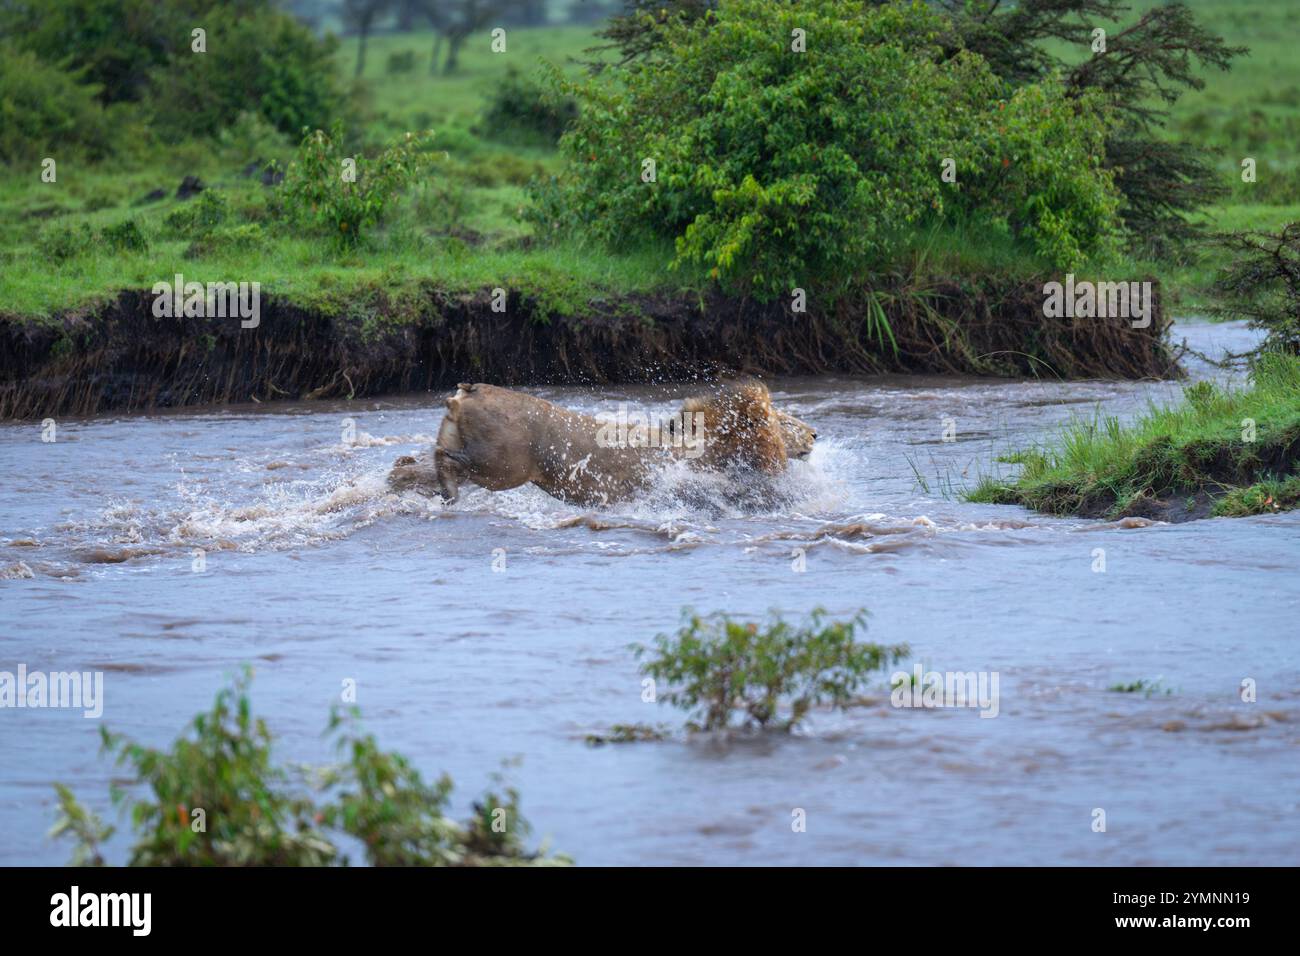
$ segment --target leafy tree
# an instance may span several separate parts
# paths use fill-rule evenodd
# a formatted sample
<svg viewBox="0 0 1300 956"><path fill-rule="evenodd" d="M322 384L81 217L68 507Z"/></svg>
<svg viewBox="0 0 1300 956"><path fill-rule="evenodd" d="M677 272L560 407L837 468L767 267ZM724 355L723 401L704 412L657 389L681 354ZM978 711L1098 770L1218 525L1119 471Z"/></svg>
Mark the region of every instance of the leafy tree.
<svg viewBox="0 0 1300 956"><path fill-rule="evenodd" d="M113 119L97 99L95 87L78 82L78 77L41 60L32 52L15 48L8 42L0 41L0 158L3 163L32 162L70 150L82 152L92 160L103 158L113 150Z"/></svg>
<svg viewBox="0 0 1300 956"><path fill-rule="evenodd" d="M1109 174L1099 167L1105 123L1093 96L1070 98L1053 82L1012 88L970 53L946 58L937 44L944 22L918 4L866 7L854 0L808 0L795 6L752 0L722 0L706 29L668 22L655 57L628 64L621 83L555 81L579 97L581 115L561 142L570 162L563 178L537 192L539 215L556 231L581 230L612 244L663 235L676 241L678 263L697 263L737 291L770 297L799 286L839 295L871 270L889 266L905 231L957 216L1016 234L1052 263L1066 267L1113 249L1117 201ZM809 38L806 52L791 51L791 36L797 28ZM950 159L957 182L942 182L941 171Z"/></svg>
<svg viewBox="0 0 1300 956"><path fill-rule="evenodd" d="M358 50L354 74L360 78L364 70L367 40L377 20L384 16L393 7L393 0L343 0L341 13L343 21L358 37ZM399 8L403 16L412 16L416 5L409 0Z"/></svg>
<svg viewBox="0 0 1300 956"><path fill-rule="evenodd" d="M64 65L76 71L96 88L102 103L141 100L148 91L153 71L164 64L180 46L189 44L190 29L198 23L198 14L211 5L209 0L23 0L11 0L0 6L0 34L49 63Z"/></svg>
<svg viewBox="0 0 1300 956"><path fill-rule="evenodd" d="M329 134L321 130L306 132L294 160L288 166L278 197L280 208L288 221L314 228L332 237L343 247L352 247L360 243L365 232L380 222L397 192L411 183L428 165L427 137L409 134L373 157L346 153L342 125L337 123Z"/></svg>
<svg viewBox="0 0 1300 956"><path fill-rule="evenodd" d="M305 125L325 125L342 111L343 101L335 82L335 41L317 38L310 30L266 0L15 0L0 6L0 35L47 63L63 67L93 87L103 104L143 101L166 140L213 135L234 121L241 112L252 109L283 132L297 135ZM192 30L204 29L206 53L192 50Z"/></svg>
<svg viewBox="0 0 1300 956"><path fill-rule="evenodd" d="M1161 135L1171 105L1188 89L1204 88L1197 68L1229 69L1232 59L1243 52L1201 26L1184 3L1166 3L1153 7L1128 26L1108 30L1105 52L1080 59L1079 55L1057 56L1049 46L1053 40L1077 52L1090 52L1096 28L1117 26L1132 8L1126 0L935 0L931 5L945 20L939 43L948 58L967 50L979 54L997 76L1017 85L1035 83L1060 72L1070 96L1100 94L1117 118L1104 143L1105 162L1125 200L1120 216L1135 238L1157 252L1200 233L1185 217L1224 193L1202 148L1185 142L1171 142ZM614 18L602 33L625 63L663 55L668 28L685 23L704 30L714 23L718 0L626 0L624 14ZM859 0L862 6L886 6L893 0ZM790 6L800 8L802 0L791 0Z"/></svg>
<svg viewBox="0 0 1300 956"><path fill-rule="evenodd" d="M344 97L337 84L335 61L337 43L333 38L319 39L293 18L269 9L242 9L238 6L212 8L201 19L207 33L206 54L193 54L187 42L158 73L150 104L165 137L214 136L250 109L282 133L297 137L304 127L324 127L344 111Z"/></svg>
<svg viewBox="0 0 1300 956"><path fill-rule="evenodd" d="M1215 291L1221 303L1213 311L1225 317L1248 319L1253 327L1268 331L1265 348L1300 355L1300 222L1292 222L1276 233L1244 232L1219 237L1218 241L1235 256L1216 281Z"/></svg>
<svg viewBox="0 0 1300 956"><path fill-rule="evenodd" d="M1126 201L1120 212L1128 229L1157 253L1197 233L1185 216L1223 193L1203 150L1191 144L1168 141L1160 135L1168 115L1167 108L1186 90L1205 86L1196 66L1229 69L1232 59L1242 52L1198 24L1192 12L1181 2L1155 6L1128 26L1107 31L1105 50L1081 60L1051 54L1043 41L1059 40L1075 51L1090 51L1095 28L1119 23L1131 8L1124 0L1022 0L1014 4L991 0L940 0L952 24L944 45L949 56L966 49L981 54L996 74L1016 83L1032 82L1061 71L1069 95L1100 94L1118 117L1105 142L1106 163Z"/></svg>

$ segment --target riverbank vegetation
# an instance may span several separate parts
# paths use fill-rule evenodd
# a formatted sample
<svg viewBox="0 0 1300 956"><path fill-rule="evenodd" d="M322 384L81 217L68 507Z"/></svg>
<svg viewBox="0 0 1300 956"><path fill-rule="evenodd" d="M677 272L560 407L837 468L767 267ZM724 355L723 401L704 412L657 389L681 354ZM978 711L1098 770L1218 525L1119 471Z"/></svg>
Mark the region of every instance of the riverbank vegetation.
<svg viewBox="0 0 1300 956"><path fill-rule="evenodd" d="M1300 212L1300 177L1291 145L1300 126L1300 73L1283 40L1282 5L1252 0L1240 16L1220 0L1193 0L1189 7L1093 0L1016 4L884 4L820 0L781 5L729 0L717 5L664 2L660 18L545 26L568 11L504 2L428 15L421 4L350 3L351 19L337 20L328 4L294 3L294 13L320 16L312 29L267 0L216 9L210 0L166 0L118 17L114 0L9 3L0 15L0 100L6 132L0 164L0 322L20 348L5 365L6 385L19 390L77 360L100 368L124 294L145 295L158 281L257 281L275 309L332 329L335 351L350 352L388 328L435 348L421 328L465 319L437 304L505 291L531 324L587 327L633 317L644 333L566 342L577 380L604 381L632 361L618 349L654 350L653 303L697 303L676 319L694 325L707 301L747 315L751 298L781 305L791 330L805 321L816 328L799 370L941 370L1020 375L1025 369L987 358L1015 350L1061 375L1167 375L1175 366L1144 339L1117 336L1100 322L1056 328L1040 314L1036 331L1016 320L1010 344L979 331L987 309L963 290L1017 303L1060 271L1103 279L1159 277L1163 299L1199 309L1222 254L1189 240L1194 226L1275 228ZM159 380L147 393L183 401L365 393L344 387L371 355L310 380L276 379L220 397ZM165 377L182 362L158 348L155 365L112 368L117 380ZM779 372L754 333L739 361L751 371ZM1092 52L1092 23L1111 23L1109 60ZM472 352L467 365L497 379L509 371ZM1241 183L1242 155L1258 161L1257 182ZM323 174L355 158L355 182ZM77 410L118 407L120 389ZM59 413L34 396L8 407ZM708 15L688 26L674 13L696 8ZM1149 71L1131 67L1158 40ZM467 341L493 338L490 326L463 332ZM65 44L67 23L93 23ZM690 350L665 358L680 369L694 357ZM506 31L498 53L490 29L499 21ZM424 351L414 364L444 362L437 351ZM1040 349L1040 338L1055 341L1068 355ZM1202 142L1207 152L1159 145ZM442 382L413 369L406 379ZM454 383L468 368L444 369Z"/></svg>
<svg viewBox="0 0 1300 956"><path fill-rule="evenodd" d="M986 476L966 497L975 502L1019 505L1052 514L1098 517L1142 516L1174 521L1210 516L1235 516L1276 512L1300 506L1300 356L1268 351L1253 361L1249 387L1233 390L1202 381L1186 389L1181 402L1152 409L1129 425L1111 416L1074 419L1040 445L1004 456L1002 462L1021 466L1015 478Z"/></svg>
<svg viewBox="0 0 1300 956"><path fill-rule="evenodd" d="M381 750L373 736L360 731L356 710L335 709L328 726L341 758L337 764L318 768L293 767L274 761L271 730L253 714L249 692L251 673L246 670L218 693L212 709L195 717L189 731L166 750L153 749L102 729L103 750L129 769L129 779L114 781L112 800L129 819L134 839L126 866L347 866L351 860L342 847L351 840L364 854L364 862L376 866L505 866L566 865L568 858L525 848L529 826L519 812L519 794L508 786L499 794L490 790L473 803L471 818L461 823L448 815L453 782L445 775L430 783L400 754ZM73 865L106 865L101 846L113 837L115 829L81 804L67 787L58 786L60 813L50 835L74 841Z"/></svg>

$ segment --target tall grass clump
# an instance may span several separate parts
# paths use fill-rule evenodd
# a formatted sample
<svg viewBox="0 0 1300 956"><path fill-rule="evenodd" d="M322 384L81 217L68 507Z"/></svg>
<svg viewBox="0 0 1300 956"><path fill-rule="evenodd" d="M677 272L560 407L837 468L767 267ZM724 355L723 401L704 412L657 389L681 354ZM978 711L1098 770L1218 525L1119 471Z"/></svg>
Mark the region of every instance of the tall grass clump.
<svg viewBox="0 0 1300 956"><path fill-rule="evenodd" d="M1072 419L1043 444L1005 456L1001 460L1022 467L1014 481L988 476L966 495L971 502L1016 503L1050 513L1069 514L1107 509L1116 514L1136 498L1204 491L1217 497L1261 479L1284 478L1300 463L1300 357L1268 351L1254 360L1249 387L1228 390L1205 380L1185 388L1181 402L1164 406L1150 405L1147 413L1127 425L1114 415Z"/></svg>

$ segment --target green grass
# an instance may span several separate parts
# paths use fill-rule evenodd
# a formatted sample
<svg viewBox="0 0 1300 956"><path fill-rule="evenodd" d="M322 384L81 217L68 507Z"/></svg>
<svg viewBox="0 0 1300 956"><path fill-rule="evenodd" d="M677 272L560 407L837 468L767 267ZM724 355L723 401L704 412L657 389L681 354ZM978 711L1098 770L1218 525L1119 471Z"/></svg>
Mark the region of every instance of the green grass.
<svg viewBox="0 0 1300 956"><path fill-rule="evenodd" d="M1248 514L1294 507L1300 502L1300 484L1294 474L1300 461L1300 357L1266 353L1255 363L1250 387L1227 391L1205 381L1186 388L1182 401L1168 406L1152 406L1146 414L1127 426L1113 416L1073 419L1043 444L1002 457L1000 461L1021 466L1015 479L987 475L965 497L972 502L1016 504L1053 514L1124 514L1139 500L1204 493L1216 498L1214 514ZM1248 428L1254 422L1253 441Z"/></svg>
<svg viewBox="0 0 1300 956"><path fill-rule="evenodd" d="M1300 85L1300 58L1295 55L1294 4L1280 0L1182 0L1206 28L1224 37L1230 45L1248 47L1248 52L1234 60L1231 71L1200 71L1206 88L1187 91L1169 109L1168 138L1203 145L1229 194L1192 219L1213 231L1259 230L1273 231L1300 218ZM1166 308L1179 315L1203 315L1211 303L1210 286L1227 260L1225 253L1212 245L1186 250L1182 262L1134 262L1136 271L1161 276ZM1257 160L1257 182L1243 184L1241 162L1246 156ZM1133 0L1129 23L1162 0ZM1053 52L1068 57L1065 47L1056 43Z"/></svg>
<svg viewBox="0 0 1300 956"><path fill-rule="evenodd" d="M435 146L446 152L425 183L403 198L384 228L359 252L341 253L326 242L266 227L266 241L253 251L205 251L169 231L163 222L178 200L136 207L137 200L158 187L171 196L183 175L197 175L229 197L241 212L237 222L258 222L263 186L238 174L251 159L288 159L295 144L253 131L232 130L220 144L197 142L167 148L133 141L126 156L97 166L62 158L56 184L41 183L38 169L6 169L0 177L0 313L39 318L96 307L125 288L147 288L179 271L192 280L260 281L264 293L335 311L366 310L379 299L397 315L431 286L455 293L510 286L560 304L578 304L597 296L702 287L701 275L667 268L674 255L670 244L623 253L530 243L531 227L522 215L530 179L556 173L562 162L555 149L495 143L479 126L484 106L510 66L530 74L545 61L573 74L596 40L590 27L511 29L506 53L492 54L485 36L470 40L453 75L431 74L432 33L372 37L358 94L363 144L378 146L410 130L433 129ZM1215 229L1272 229L1300 217L1300 153L1300 59L1294 56L1288 5L1277 0L1189 0L1201 20L1234 43L1252 47L1229 74L1211 73L1206 90L1186 94L1172 109L1171 135L1187 136L1208 145L1233 194L1203 217ZM897 269L915 275L1035 274L1043 264L1007 236L955 226L911 236ZM1210 284L1224 260L1220 251L1206 248L1175 264L1121 261L1092 269L1162 277L1167 307L1180 314L1205 312ZM39 247L43 232L62 223L104 229L133 217L151 246L146 253L119 253L99 245L67 262L53 262ZM340 74L352 80L358 42L350 38L337 51ZM417 55L412 72L388 73L389 55L407 51ZM1259 183L1240 184L1240 159L1247 154L1259 160Z"/></svg>

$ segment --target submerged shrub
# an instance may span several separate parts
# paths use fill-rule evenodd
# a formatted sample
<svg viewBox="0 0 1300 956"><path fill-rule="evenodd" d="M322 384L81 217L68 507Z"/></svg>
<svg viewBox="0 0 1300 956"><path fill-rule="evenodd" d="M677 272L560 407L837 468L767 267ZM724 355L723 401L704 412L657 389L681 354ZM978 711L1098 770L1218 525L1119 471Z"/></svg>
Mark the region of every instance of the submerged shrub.
<svg viewBox="0 0 1300 956"><path fill-rule="evenodd" d="M445 775L429 785L402 755L381 751L373 737L355 731L356 714L332 714L329 729L335 733L343 762L312 774L292 773L272 761L272 736L262 719L254 719L248 694L251 673L247 670L218 694L212 710L194 718L189 734L178 739L169 750L154 750L102 729L103 748L132 769L134 783L148 790L140 797L114 786L113 802L128 810L135 837L127 865L156 866L195 865L320 866L349 863L333 839L344 832L362 842L370 865L447 866L568 864L568 858L527 851L523 842L530 829L520 814L518 793L508 787L503 798L490 791L474 804L473 816L462 825L445 815L453 783ZM60 812L51 836L69 835L75 842L74 865L103 865L98 845L115 831L84 808L67 788L59 785ZM318 803L312 791L331 798Z"/></svg>
<svg viewBox="0 0 1300 956"><path fill-rule="evenodd" d="M414 182L430 161L427 136L410 133L375 156L352 155L344 151L342 125L337 123L329 134L320 129L307 133L287 170L277 198L283 215L288 221L303 224L330 235L342 246L357 246L366 231L381 221L395 195Z"/></svg>
<svg viewBox="0 0 1300 956"><path fill-rule="evenodd" d="M763 626L734 620L722 613L703 617L690 614L676 636L658 635L653 647L634 646L638 658L646 658L642 673L673 688L662 699L691 713L688 729L704 731L724 730L731 726L737 711L744 723L762 728L772 725L790 731L816 706L845 707L875 672L907 656L907 645L882 645L856 641L857 634L867 628L865 611L846 621L828 621L824 610L817 608L803 625L791 625L775 615Z"/></svg>
<svg viewBox="0 0 1300 956"><path fill-rule="evenodd" d="M555 231L584 231L612 244L665 235L676 241L678 263L697 263L732 287L768 297L799 287L842 288L870 270L887 266L905 232L956 217L1008 229L1055 265L1068 266L1114 248L1118 199L1109 173L1100 168L1105 121L1092 95L1069 99L1054 82L1013 88L972 53L944 58L938 40L943 21L921 4L864 5L853 0L808 0L795 6L759 0L721 0L705 30L667 20L655 58L626 67L622 82L555 83L577 94L582 111L561 144L570 163L560 180L537 191L539 213ZM806 31L806 53L790 49L795 31ZM940 179L946 161L952 161L955 183Z"/></svg>

